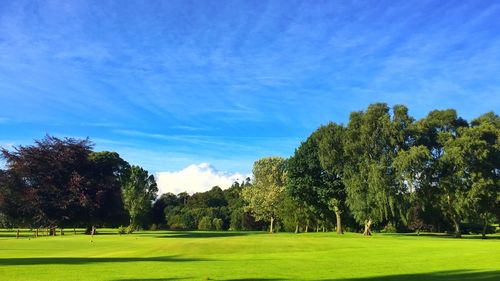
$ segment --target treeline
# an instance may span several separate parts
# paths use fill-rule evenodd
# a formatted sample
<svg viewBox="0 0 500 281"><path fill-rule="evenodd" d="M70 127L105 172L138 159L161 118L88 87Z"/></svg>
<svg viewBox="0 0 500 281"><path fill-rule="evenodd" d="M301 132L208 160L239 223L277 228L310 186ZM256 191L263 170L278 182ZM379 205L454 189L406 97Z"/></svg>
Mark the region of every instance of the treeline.
<svg viewBox="0 0 500 281"><path fill-rule="evenodd" d="M97 227L115 227L129 224L129 231L141 228L183 230L257 230L306 232L334 230L341 234L345 230L359 232L369 235L374 231L397 232L415 231L450 232L458 237L463 233L481 233L485 235L494 231L491 225L500 221L500 117L491 111L469 122L457 116L456 110L434 110L424 118L416 120L409 115L406 106L399 105L389 108L385 103L372 104L364 111L352 112L347 125L332 123L321 126L302 142L290 158L268 157L255 161L253 168L253 178L235 183L225 191L217 186L206 192L191 194L164 194L157 198L157 187L153 176L140 167L131 165L114 152L94 152L90 140L60 139L48 136L32 145L15 147L12 151L1 149L1 156L6 163L5 169L0 171L0 227L51 228L86 227L90 233Z"/></svg>
<svg viewBox="0 0 500 281"><path fill-rule="evenodd" d="M123 224L130 225L130 229L137 229L151 211L151 206L158 190L153 176L139 166L132 166L114 152L93 152L93 144L88 140L64 139L48 136L32 145L15 147L12 151L3 148L0 155L6 163L6 170L0 170L0 227L27 227L33 229L49 229L51 234L55 235L56 228L85 227L88 233L94 234L96 226L104 226L115 227Z"/></svg>
<svg viewBox="0 0 500 281"><path fill-rule="evenodd" d="M262 159L254 163L254 185L242 192L256 218L269 222L272 232L274 220L295 221L297 228L309 225L311 217L320 225L328 228L334 225L337 232L342 234L345 224L354 231L361 230L366 235L370 235L373 229L392 232L401 231L446 231L454 233L457 237L472 230L484 234L492 231L489 225L500 220L500 117L492 112L484 114L469 123L458 116L455 110L434 110L418 121L408 115L408 109L400 104L390 109L385 103L371 104L366 111L352 112L347 125L331 123L321 126L306 139L289 159L274 157ZM283 202L288 202L291 215L279 218L279 209Z"/></svg>

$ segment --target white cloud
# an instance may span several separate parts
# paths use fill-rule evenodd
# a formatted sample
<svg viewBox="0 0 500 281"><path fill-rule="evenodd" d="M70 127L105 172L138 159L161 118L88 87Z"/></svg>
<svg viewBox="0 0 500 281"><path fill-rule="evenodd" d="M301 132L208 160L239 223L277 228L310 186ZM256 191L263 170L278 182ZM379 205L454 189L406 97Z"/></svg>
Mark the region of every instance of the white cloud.
<svg viewBox="0 0 500 281"><path fill-rule="evenodd" d="M170 192L176 194L183 192L187 192L191 194L198 192L203 192L209 190L214 186L218 186L224 189L228 188L236 181L240 182L251 175L244 175L237 173L232 174L227 172L219 171L208 163L201 163L199 164L193 164L179 171L169 172L159 172L155 175L159 190L159 194Z"/></svg>

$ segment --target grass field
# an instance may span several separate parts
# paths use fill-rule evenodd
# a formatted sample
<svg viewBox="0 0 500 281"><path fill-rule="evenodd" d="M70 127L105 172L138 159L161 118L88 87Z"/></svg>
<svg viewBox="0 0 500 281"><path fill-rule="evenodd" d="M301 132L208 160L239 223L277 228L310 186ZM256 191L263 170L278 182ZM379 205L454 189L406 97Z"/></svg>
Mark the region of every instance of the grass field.
<svg viewBox="0 0 500 281"><path fill-rule="evenodd" d="M496 281L500 279L500 236L485 240L472 238L458 239L436 236L428 237L424 236L377 234L371 237L363 237L359 234L309 233L296 235L287 233L273 234L241 232L176 232L158 231L119 236L114 230L102 231L91 242L89 236L68 233L64 236L31 238L26 236L16 239L11 232L0 232L0 280L349 280L353 281L380 280L437 280L456 281L467 280Z"/></svg>

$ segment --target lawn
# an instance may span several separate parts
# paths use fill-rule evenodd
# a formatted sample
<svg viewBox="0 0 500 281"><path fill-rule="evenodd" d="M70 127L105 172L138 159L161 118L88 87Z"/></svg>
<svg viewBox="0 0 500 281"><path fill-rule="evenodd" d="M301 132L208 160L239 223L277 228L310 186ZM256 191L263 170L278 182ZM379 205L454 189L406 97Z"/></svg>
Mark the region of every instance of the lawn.
<svg viewBox="0 0 500 281"><path fill-rule="evenodd" d="M130 235L116 235L116 231L108 230L94 236L93 243L88 235L75 235L68 231L65 236L28 238L26 234L17 240L12 233L0 232L0 280L7 280L298 280L349 280L353 281L376 280L432 280L460 281L465 280L500 281L500 237L496 236L486 240L469 237L459 239L437 236L425 236L378 234L368 237L350 233L341 236L333 233L308 233L295 235L290 233L271 234L250 232L170 232L166 231L142 232Z"/></svg>

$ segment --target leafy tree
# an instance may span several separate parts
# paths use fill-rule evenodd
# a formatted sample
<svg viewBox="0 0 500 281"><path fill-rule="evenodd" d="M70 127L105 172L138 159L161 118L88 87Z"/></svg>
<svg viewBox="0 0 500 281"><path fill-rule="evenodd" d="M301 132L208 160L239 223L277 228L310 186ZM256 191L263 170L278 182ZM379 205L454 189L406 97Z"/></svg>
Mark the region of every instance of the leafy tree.
<svg viewBox="0 0 500 281"><path fill-rule="evenodd" d="M483 221L483 229L482 234L484 239L486 234L489 218L493 217L496 209L500 203L500 169L500 128L495 126L494 120L489 120L483 117L471 127L463 127L458 129L456 137L448 139L445 145L445 153L442 160L448 163L451 171L449 178L454 179L453 192L454 200L450 202L450 209L454 209L454 213L462 217L470 217L478 216Z"/></svg>
<svg viewBox="0 0 500 281"><path fill-rule="evenodd" d="M307 229L312 217L319 218L318 220L324 221L331 217L330 200L334 195L334 191L331 187L335 181L322 167L318 153L321 136L327 127L321 127L310 135L295 151L294 155L288 160L287 167L287 193L296 201L298 205L303 206L308 209L306 218Z"/></svg>
<svg viewBox="0 0 500 281"><path fill-rule="evenodd" d="M2 185L1 205L11 211L14 206L20 207L18 217L27 216L17 221L21 221L35 227L46 226L52 228L52 234L55 234L55 227L67 224L72 220L72 216L86 204L89 197L88 191L92 189L86 177L90 168L88 156L91 152L92 145L89 140L61 139L50 136L46 136L43 140L35 141L35 145L15 147L13 152L4 149L0 150L7 164L6 180Z"/></svg>
<svg viewBox="0 0 500 281"><path fill-rule="evenodd" d="M254 180L253 185L243 189L242 196L247 203L247 210L251 211L257 220L269 220L270 223L269 230L272 234L274 230L274 222L276 218L279 201L284 190L286 179L286 175L285 170L286 160L280 157L267 157L256 161L254 164L253 169Z"/></svg>
<svg viewBox="0 0 500 281"><path fill-rule="evenodd" d="M170 209L174 207L179 205L179 203L178 199L176 195L172 193L164 193L154 202L152 212L152 222L156 224L160 227L166 223L166 212Z"/></svg>
<svg viewBox="0 0 500 281"><path fill-rule="evenodd" d="M396 181L392 162L398 150L403 148L404 136L399 140L394 128L401 125L399 114L391 121L388 105L379 103L370 105L366 112L357 112L351 113L344 140L344 149L347 157L344 172L344 181L347 193L347 203L355 219L360 223L365 224L363 235L371 235L371 224L388 220L396 216L397 194L400 187ZM397 108L399 113L404 113L404 108Z"/></svg>
<svg viewBox="0 0 500 281"><path fill-rule="evenodd" d="M91 166L89 173L87 177L92 187L88 191L84 206L87 210L88 216L87 223L93 225L101 223L116 226L120 225L128 218L124 208L121 193L122 187L126 182L130 175L130 167L129 163L122 159L117 152L112 152L104 151L102 152L94 152L90 153L88 158Z"/></svg>
<svg viewBox="0 0 500 281"><path fill-rule="evenodd" d="M426 147L430 154L430 159L427 164L429 167L427 177L427 182L423 187L428 190L422 190L426 194L424 204L431 209L435 206L438 206L444 215L453 223L455 235L460 237L460 223L463 217L463 205L459 199L462 187L461 179L453 163L451 155L445 157L445 144L457 137L459 128L467 127L468 125L466 121L458 117L456 111L451 108L446 110L435 110L430 112L427 117L420 120L416 123L416 141L415 145L422 145Z"/></svg>
<svg viewBox="0 0 500 281"><path fill-rule="evenodd" d="M147 171L138 166L132 166L130 170L130 176L124 186L122 191L124 204L130 216L130 226L136 228L139 226L139 218L148 212L151 208L152 203L156 196L158 189L153 175L149 175Z"/></svg>
<svg viewBox="0 0 500 281"><path fill-rule="evenodd" d="M346 195L345 186L343 181L343 177L345 161L345 157L343 145L343 141L345 129L342 125L338 125L334 123L330 123L326 126L321 127L318 131L323 133L320 135L318 155L322 169L327 173L327 177L322 171L322 176L326 182L327 191L323 192L321 198L318 198L320 202L326 203L329 208L335 213L337 226L336 230L338 234L343 234L342 219L342 213L344 213L346 207L345 205Z"/></svg>

